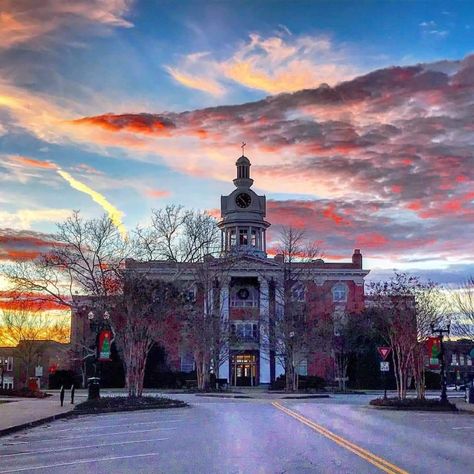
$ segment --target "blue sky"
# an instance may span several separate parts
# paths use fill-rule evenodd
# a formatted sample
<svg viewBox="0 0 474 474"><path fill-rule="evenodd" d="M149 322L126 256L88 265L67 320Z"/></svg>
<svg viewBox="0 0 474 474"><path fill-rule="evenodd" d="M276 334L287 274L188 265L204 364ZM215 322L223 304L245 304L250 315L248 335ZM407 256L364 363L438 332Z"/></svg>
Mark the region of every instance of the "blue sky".
<svg viewBox="0 0 474 474"><path fill-rule="evenodd" d="M128 230L147 219L150 209L172 202L212 210L219 206L219 196L232 191L233 166L243 139L252 160L256 191L268 195L270 217L277 223L306 225L311 236L324 242L328 257L349 258L353 248L360 245L371 266L411 268L436 272L458 264L469 270L474 261L465 241L472 232L472 131L468 126L472 95L469 80L474 27L474 9L471 2L392 2L174 1L80 0L74 3L24 0L3 2L0 11L0 231L0 258L9 259L22 254L14 249L19 235L53 232L55 223L76 208L90 218L104 212L88 193L79 191L57 172L61 170L105 197L119 211ZM325 83L334 96L352 98L334 102L297 91L316 88ZM424 62L416 71L409 67Z"/></svg>

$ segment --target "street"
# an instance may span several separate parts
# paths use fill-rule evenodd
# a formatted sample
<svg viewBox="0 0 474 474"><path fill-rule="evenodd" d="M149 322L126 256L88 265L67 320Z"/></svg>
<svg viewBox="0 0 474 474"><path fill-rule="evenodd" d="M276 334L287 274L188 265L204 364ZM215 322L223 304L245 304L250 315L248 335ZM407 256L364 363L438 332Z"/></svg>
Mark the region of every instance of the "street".
<svg viewBox="0 0 474 474"><path fill-rule="evenodd" d="M374 473L379 472L402 473L471 473L474 465L474 417L468 414L379 410L367 407L367 402L374 395L337 395L327 399L287 400L227 399L177 395L191 404L189 408L107 414L61 420L0 439L0 473L20 472L79 473L300 473Z"/></svg>

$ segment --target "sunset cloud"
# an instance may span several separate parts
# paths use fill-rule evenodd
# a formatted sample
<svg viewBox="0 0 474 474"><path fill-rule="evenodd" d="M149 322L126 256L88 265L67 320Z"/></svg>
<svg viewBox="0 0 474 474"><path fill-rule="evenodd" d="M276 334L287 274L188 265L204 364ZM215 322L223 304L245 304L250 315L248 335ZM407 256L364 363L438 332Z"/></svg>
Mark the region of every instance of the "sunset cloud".
<svg viewBox="0 0 474 474"><path fill-rule="evenodd" d="M29 230L19 230L8 228L0 228L0 260L17 261L30 260L35 258L41 253L47 252L48 250L54 242L51 236L46 234Z"/></svg>
<svg viewBox="0 0 474 474"><path fill-rule="evenodd" d="M62 29L69 29L73 26L83 23L96 24L111 27L130 27L134 25L124 18L128 12L132 2L125 0L76 0L72 2L67 2L52 0L43 0L39 2L32 0L3 0L1 5L0 18L0 48L9 48L29 42L40 40Z"/></svg>
<svg viewBox="0 0 474 474"><path fill-rule="evenodd" d="M293 92L303 89L316 87L322 83L334 84L342 80L347 80L356 74L356 68L349 65L349 54L344 48L335 46L328 36L293 36L287 30L283 35L264 37L255 33L250 35L248 41L239 45L231 56L222 60L217 60L208 52L194 53L184 56L179 64L166 67L174 79L184 86L204 91L217 96L223 95L225 91L225 81L232 81L246 87L263 91L270 94L276 94L284 92Z"/></svg>
<svg viewBox="0 0 474 474"><path fill-rule="evenodd" d="M119 149L131 160L163 164L174 171L191 176L228 182L234 174L234 164L240 142L246 141L254 178L259 192L289 194L290 200L269 201L269 221L308 228L318 241L330 235L326 250L329 255L346 255L358 246L368 249L375 256L402 261L415 252L443 260L472 258L469 235L474 232L474 205L471 187L474 180L474 139L472 99L474 92L474 55L461 60L381 69L340 83L271 96L258 101L179 112L140 113L112 112L80 117L59 108L45 98L7 94L3 104L16 124L45 141L53 143L78 143L104 154ZM259 37L242 57L252 57L254 46L278 65L292 57L297 46L287 41L264 44ZM130 179L127 186L151 197L153 184ZM41 121L27 107L32 102L46 111ZM116 187L121 184L104 175L102 186ZM18 166L35 167L34 159L16 160ZM305 199L294 200L295 193L303 195ZM200 60L210 60L206 54Z"/></svg>
<svg viewBox="0 0 474 474"><path fill-rule="evenodd" d="M71 211L70 209L61 209L42 208L38 209L21 209L14 212L0 211L0 221L3 226L18 229L31 229L34 223L45 222L58 222L63 220L70 215Z"/></svg>
<svg viewBox="0 0 474 474"><path fill-rule="evenodd" d="M171 195L170 191L161 189L147 189L146 191L145 189L145 194L149 197L154 199L156 198L160 199L161 198L169 197Z"/></svg>

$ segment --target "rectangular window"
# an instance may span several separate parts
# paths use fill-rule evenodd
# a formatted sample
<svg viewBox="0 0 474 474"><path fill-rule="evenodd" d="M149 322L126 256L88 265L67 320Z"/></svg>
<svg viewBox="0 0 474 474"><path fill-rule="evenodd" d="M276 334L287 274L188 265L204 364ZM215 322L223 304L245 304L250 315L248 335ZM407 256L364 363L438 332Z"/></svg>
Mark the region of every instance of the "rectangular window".
<svg viewBox="0 0 474 474"><path fill-rule="evenodd" d="M455 353L452 353L452 358L451 365L457 365L457 358Z"/></svg>
<svg viewBox="0 0 474 474"><path fill-rule="evenodd" d="M300 362L297 369L297 373L302 376L307 376L307 360L305 359Z"/></svg>
<svg viewBox="0 0 474 474"><path fill-rule="evenodd" d="M467 364L468 366L472 366L472 358L469 356L466 357L467 361Z"/></svg>
<svg viewBox="0 0 474 474"><path fill-rule="evenodd" d="M181 358L181 371L184 372L192 372L194 369L194 359L191 353L187 352L188 353L182 353Z"/></svg>
<svg viewBox="0 0 474 474"><path fill-rule="evenodd" d="M239 232L239 241L240 245L248 245L248 233L246 229L241 229Z"/></svg>
<svg viewBox="0 0 474 474"><path fill-rule="evenodd" d="M13 358L14 357L10 356L7 358L7 362L6 371L13 371Z"/></svg>
<svg viewBox="0 0 474 474"><path fill-rule="evenodd" d="M460 365L464 365L465 361L464 359L464 355L462 354L460 354L459 359L459 361Z"/></svg>
<svg viewBox="0 0 474 474"><path fill-rule="evenodd" d="M256 230L252 230L251 235L251 245L255 247L257 246L256 239Z"/></svg>

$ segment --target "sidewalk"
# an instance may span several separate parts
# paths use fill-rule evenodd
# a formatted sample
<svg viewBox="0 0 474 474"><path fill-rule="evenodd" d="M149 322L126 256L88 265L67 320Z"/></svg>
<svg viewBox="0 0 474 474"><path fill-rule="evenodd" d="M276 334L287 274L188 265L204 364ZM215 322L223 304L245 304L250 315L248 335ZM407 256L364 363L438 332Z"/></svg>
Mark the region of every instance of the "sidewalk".
<svg viewBox="0 0 474 474"><path fill-rule="evenodd" d="M65 402L63 407L60 406L59 394L55 394L45 399L2 397L0 401L9 403L0 403L0 436L6 435L15 431L63 417L73 410L74 406L70 403L70 399L65 398Z"/></svg>
<svg viewBox="0 0 474 474"><path fill-rule="evenodd" d="M470 403L466 403L465 401L456 401L455 404L458 410L472 413L473 415L474 413L474 404Z"/></svg>

